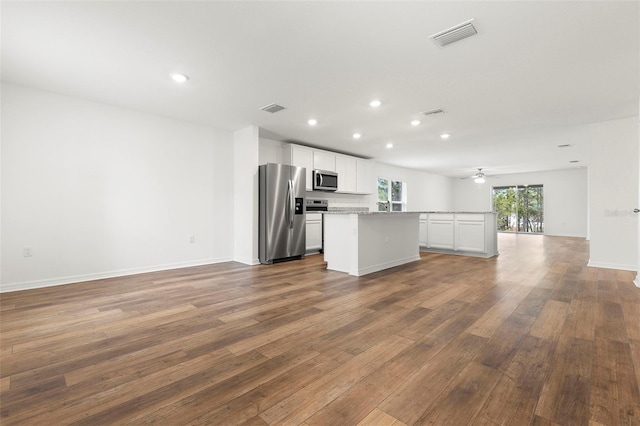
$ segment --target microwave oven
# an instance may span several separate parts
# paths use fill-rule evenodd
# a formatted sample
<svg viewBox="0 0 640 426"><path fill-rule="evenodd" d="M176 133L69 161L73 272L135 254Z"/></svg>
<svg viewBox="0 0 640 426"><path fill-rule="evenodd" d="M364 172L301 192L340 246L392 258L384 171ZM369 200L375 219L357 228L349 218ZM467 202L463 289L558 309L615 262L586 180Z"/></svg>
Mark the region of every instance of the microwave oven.
<svg viewBox="0 0 640 426"><path fill-rule="evenodd" d="M330 191L336 191L338 188L338 176L336 172L320 170L315 169L317 170L313 170L313 190Z"/></svg>

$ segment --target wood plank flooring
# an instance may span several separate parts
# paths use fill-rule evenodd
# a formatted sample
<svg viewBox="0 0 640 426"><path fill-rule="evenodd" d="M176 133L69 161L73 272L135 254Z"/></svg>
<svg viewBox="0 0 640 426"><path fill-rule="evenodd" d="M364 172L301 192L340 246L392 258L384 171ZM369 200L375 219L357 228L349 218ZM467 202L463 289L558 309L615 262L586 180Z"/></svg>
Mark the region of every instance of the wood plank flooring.
<svg viewBox="0 0 640 426"><path fill-rule="evenodd" d="M402 425L425 424L460 425L640 425L640 290L632 284L635 273L586 267L589 245L584 239L523 235L499 235L500 257L485 259L423 253L420 261L360 278L326 270L321 255L277 265L248 267L234 262L12 293L0 295L0 421L1 425L148 425Z"/></svg>

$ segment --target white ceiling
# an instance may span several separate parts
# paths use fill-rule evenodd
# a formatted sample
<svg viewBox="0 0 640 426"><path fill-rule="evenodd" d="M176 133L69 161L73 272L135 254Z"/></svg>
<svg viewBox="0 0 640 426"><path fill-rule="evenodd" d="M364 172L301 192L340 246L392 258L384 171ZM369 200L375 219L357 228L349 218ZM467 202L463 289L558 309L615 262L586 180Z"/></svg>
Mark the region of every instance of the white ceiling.
<svg viewBox="0 0 640 426"><path fill-rule="evenodd" d="M493 174L570 168L569 160L580 160L579 167L589 164L584 124L638 115L640 2L596 1L350 2L209 2L205 1L141 2L20 2L2 1L2 80L228 130L257 125L271 138L292 141L373 158L384 162L450 176L469 176L478 166ZM437 47L427 36L473 18L480 34L444 48ZM180 87L168 77L173 71L190 75L190 81ZM287 108L273 115L258 109L274 101ZM421 111L444 108L445 114L421 118ZM375 110L367 104L376 97L383 105ZM313 129L305 123L312 116L319 121ZM414 128L408 122L420 117L423 124ZM453 136L445 142L438 136L445 131ZM572 143L572 148L559 150L557 144ZM363 134L359 141L350 137L355 131ZM389 140L396 145L392 150L384 147Z"/></svg>

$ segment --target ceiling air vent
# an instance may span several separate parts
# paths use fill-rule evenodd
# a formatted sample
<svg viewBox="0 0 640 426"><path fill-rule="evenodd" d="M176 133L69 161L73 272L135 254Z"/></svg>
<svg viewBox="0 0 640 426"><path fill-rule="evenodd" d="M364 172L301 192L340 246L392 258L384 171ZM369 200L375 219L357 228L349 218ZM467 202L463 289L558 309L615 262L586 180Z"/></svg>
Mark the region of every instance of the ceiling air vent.
<svg viewBox="0 0 640 426"><path fill-rule="evenodd" d="M571 147L571 144L561 144L556 147L560 148L567 148Z"/></svg>
<svg viewBox="0 0 640 426"><path fill-rule="evenodd" d="M284 109L286 109L282 106L278 105L274 103L270 104L259 109L271 113L275 113Z"/></svg>
<svg viewBox="0 0 640 426"><path fill-rule="evenodd" d="M478 33L477 29L473 24L473 18L472 20L467 21L438 33L429 36L438 46L443 47L466 38L474 35Z"/></svg>
<svg viewBox="0 0 640 426"><path fill-rule="evenodd" d="M444 110L440 109L432 109L434 110L423 111L422 114L426 116L434 115L439 114L444 114L445 112Z"/></svg>

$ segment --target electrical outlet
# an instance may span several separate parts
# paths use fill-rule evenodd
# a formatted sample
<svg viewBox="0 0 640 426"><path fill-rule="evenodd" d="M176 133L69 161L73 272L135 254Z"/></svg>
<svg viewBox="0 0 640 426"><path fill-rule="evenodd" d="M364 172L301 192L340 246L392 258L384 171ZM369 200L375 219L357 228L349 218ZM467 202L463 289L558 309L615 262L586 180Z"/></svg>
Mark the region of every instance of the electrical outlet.
<svg viewBox="0 0 640 426"><path fill-rule="evenodd" d="M23 256L26 257L32 257L33 255L32 248L30 247L24 247L23 250Z"/></svg>
<svg viewBox="0 0 640 426"><path fill-rule="evenodd" d="M189 238L189 243L195 243L195 236L193 235L192 234Z"/></svg>

